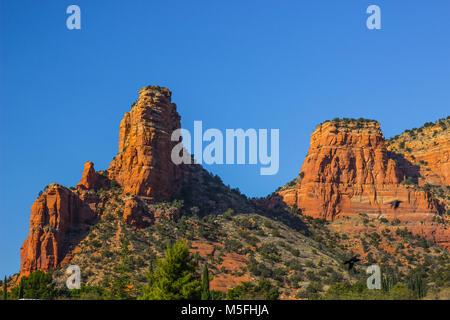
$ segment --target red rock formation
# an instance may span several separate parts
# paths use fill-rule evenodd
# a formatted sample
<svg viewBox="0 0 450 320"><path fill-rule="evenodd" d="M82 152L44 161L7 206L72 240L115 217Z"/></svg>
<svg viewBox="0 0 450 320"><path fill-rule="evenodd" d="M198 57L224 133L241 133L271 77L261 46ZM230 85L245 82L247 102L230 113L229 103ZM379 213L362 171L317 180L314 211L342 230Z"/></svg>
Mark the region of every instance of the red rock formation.
<svg viewBox="0 0 450 320"><path fill-rule="evenodd" d="M176 143L171 141L171 135L174 130L180 128L180 117L176 110L176 105L171 102L171 93L168 89L156 87L145 87L139 91L139 98L130 111L126 113L120 125L119 144L119 153L111 163L108 170L110 178L114 179L124 187L124 192L147 197L156 200L169 200L178 187L177 180L181 178L180 168L171 161L171 152Z"/></svg>
<svg viewBox="0 0 450 320"><path fill-rule="evenodd" d="M97 186L96 185L98 178L98 174L95 172L94 165L92 162L89 161L85 163L83 172L81 180L77 185L77 188L80 188L88 190L93 189Z"/></svg>
<svg viewBox="0 0 450 320"><path fill-rule="evenodd" d="M126 113L120 126L119 153L108 169L109 180L103 175L96 173L92 162L86 162L81 180L75 192L53 183L36 201L31 208L30 232L21 249L21 276L26 275L35 270L47 271L55 268L62 261L72 245L81 239L83 232L96 217L95 213L100 200L92 190L99 187L108 187L114 179L124 187L124 192L139 195L142 199L132 198L127 201L124 208L124 223L138 227L144 227L165 217L171 219L179 216L179 209L152 207L144 200L168 200L180 187L181 172L179 167L173 164L170 157L172 149L177 142L172 142L170 138L173 130L180 128L180 117L176 110L176 105L171 102L171 93L168 89L149 86L139 91L139 99L134 105L131 111Z"/></svg>
<svg viewBox="0 0 450 320"><path fill-rule="evenodd" d="M21 276L25 276L36 270L41 270L45 271L53 269L61 262L67 252L72 241L76 238L76 234L80 235L85 231L95 218L95 214L93 210L81 200L77 193L57 184L51 184L43 194L39 196L31 207L30 230L29 235L21 247Z"/></svg>
<svg viewBox="0 0 450 320"><path fill-rule="evenodd" d="M311 144L300 173L303 177L297 187L284 190L279 193L289 206L296 204L303 213L314 217L332 220L341 216L362 213L375 213L393 215L405 211L411 214L420 215L432 213L438 213L435 202L428 193L409 188L400 184L403 176L394 160L388 158L383 135L377 122L350 123L338 122L326 122L318 127L311 136ZM401 201L398 209L390 207L393 200Z"/></svg>
<svg viewBox="0 0 450 320"><path fill-rule="evenodd" d="M398 219L402 221L423 223L427 222L432 223L439 214L437 201L428 193L412 186L407 186L400 183L407 174L393 159L389 158L384 139L378 123L373 121L356 122L330 121L317 127L311 136L311 142L308 154L304 161L296 185L283 188L273 198L279 195L288 206L296 206L303 214L318 218L332 220L345 216L350 216L362 213L369 214L375 214L389 220ZM445 244L449 231L438 226L434 225L428 228L429 233L432 228L436 234L441 236L434 241ZM411 231L420 230L411 224ZM395 200L399 206L392 205Z"/></svg>
<svg viewBox="0 0 450 320"><path fill-rule="evenodd" d="M133 197L126 200L123 215L124 223L133 226L137 228L144 228L154 223L159 223L163 219L174 220L180 216L180 208L175 207L171 206L166 206L162 204L154 204L146 202L146 199L141 199L138 197Z"/></svg>
<svg viewBox="0 0 450 320"><path fill-rule="evenodd" d="M420 184L428 183L434 185L443 185L450 186L450 119L442 119L433 124L430 123L418 129L408 130L401 134L389 140L387 146L388 150L397 153L403 154L411 163L420 168L420 175L422 179L418 180Z"/></svg>
<svg viewBox="0 0 450 320"><path fill-rule="evenodd" d="M125 203L125 206L123 216L124 222L129 225L132 225L138 227L142 227L144 224L142 212L142 209L137 200L133 198L129 198Z"/></svg>

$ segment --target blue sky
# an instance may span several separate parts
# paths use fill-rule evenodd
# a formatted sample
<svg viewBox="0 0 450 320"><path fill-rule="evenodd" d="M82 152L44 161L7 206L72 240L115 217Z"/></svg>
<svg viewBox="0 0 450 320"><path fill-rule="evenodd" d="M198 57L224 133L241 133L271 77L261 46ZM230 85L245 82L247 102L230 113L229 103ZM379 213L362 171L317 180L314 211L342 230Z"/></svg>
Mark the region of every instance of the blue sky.
<svg viewBox="0 0 450 320"><path fill-rule="evenodd" d="M280 170L276 176L259 176L259 166L242 165L206 167L220 175L225 183L251 196L264 196L296 176L308 149L310 135L316 124L335 117L365 117L379 120L386 138L448 115L450 96L450 1L383 1L377 0L259 1L143 1L42 1L0 0L0 277L18 272L20 264L19 249L28 233L30 208L42 187L54 181L72 187L79 181L85 160L93 161L97 170L106 169L117 151L119 122L137 96L138 90L145 85L161 85L171 89L185 128L192 130L194 120L203 120L203 128L280 128ZM82 30L66 29L66 9L72 3L81 7ZM371 4L379 5L382 13L382 30L368 30L366 8Z"/></svg>

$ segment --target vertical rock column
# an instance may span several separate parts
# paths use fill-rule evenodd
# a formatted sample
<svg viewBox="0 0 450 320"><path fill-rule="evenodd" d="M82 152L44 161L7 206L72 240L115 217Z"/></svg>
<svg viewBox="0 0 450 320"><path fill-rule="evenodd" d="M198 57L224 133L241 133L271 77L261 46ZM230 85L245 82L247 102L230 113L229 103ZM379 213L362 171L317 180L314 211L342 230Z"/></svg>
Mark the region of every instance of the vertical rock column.
<svg viewBox="0 0 450 320"><path fill-rule="evenodd" d="M165 88L150 86L140 90L139 98L130 111L126 113L120 125L119 142L119 152L110 165L108 172L110 178L115 180L124 187L124 192L148 197L156 201L169 200L179 187L177 182L180 178L180 168L171 161L171 152L176 143L171 141L171 135L174 130L180 128L180 117L176 110L176 105L171 102L171 92Z"/></svg>

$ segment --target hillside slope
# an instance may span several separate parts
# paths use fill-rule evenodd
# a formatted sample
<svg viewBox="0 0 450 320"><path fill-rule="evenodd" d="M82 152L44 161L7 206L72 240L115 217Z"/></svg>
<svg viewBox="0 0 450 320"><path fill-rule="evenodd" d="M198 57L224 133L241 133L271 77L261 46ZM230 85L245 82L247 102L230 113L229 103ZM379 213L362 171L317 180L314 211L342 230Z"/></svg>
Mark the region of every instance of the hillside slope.
<svg viewBox="0 0 450 320"><path fill-rule="evenodd" d="M74 264L80 265L84 285L97 286L121 294L118 298L137 298L147 282L146 273L167 246L179 239L187 239L201 266L207 263L212 275L211 289L224 292L241 284L266 279L280 290L282 298L317 298L333 285L346 281L353 283L366 277L364 267L377 262L387 274L395 274L403 280L415 269L425 270L431 287L437 292L448 287L448 279L437 283L434 271L449 269L448 252L441 246L449 246L448 216L445 212L448 188L438 196L436 189L419 181L442 182L447 178L440 168L448 163L445 157L430 164L431 175L414 167L420 166L399 151L396 140L386 143L377 122L369 120L338 119L320 124L312 135L310 148L299 175L295 180L265 199L249 199L237 190L224 185L220 178L211 174L198 165L173 165L170 155L175 142L170 140L171 131L180 128L180 117L168 89L149 85L140 90L138 99L120 123L119 152L106 171L95 171L92 161L85 164L80 183L75 187L67 188L58 184L49 184L39 195L31 209L30 232L21 249L21 267L19 279L37 270L52 272L58 286L64 286L66 265ZM348 272L342 262L358 252L362 259L353 272ZM435 136L448 140L448 127ZM422 155L431 142L420 149Z"/></svg>

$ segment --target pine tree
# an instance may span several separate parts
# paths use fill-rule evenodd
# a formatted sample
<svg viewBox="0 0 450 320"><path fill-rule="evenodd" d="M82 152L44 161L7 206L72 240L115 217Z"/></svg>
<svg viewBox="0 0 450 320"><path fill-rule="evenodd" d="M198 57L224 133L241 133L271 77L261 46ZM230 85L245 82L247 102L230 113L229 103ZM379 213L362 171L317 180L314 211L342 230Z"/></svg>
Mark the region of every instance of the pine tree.
<svg viewBox="0 0 450 320"><path fill-rule="evenodd" d="M7 300L7 283L6 276L4 277L3 286L3 300Z"/></svg>
<svg viewBox="0 0 450 320"><path fill-rule="evenodd" d="M185 242L180 240L165 250L165 259L158 259L156 263L157 267L149 277L149 287L144 289L144 295L138 299L147 300L168 300L199 299L201 296L201 289L200 276L197 271L198 267L198 263L189 251L189 248Z"/></svg>
<svg viewBox="0 0 450 320"><path fill-rule="evenodd" d="M209 275L208 268L206 262L203 269L202 286L202 290L201 299L204 300L209 300L210 298L210 294Z"/></svg>

